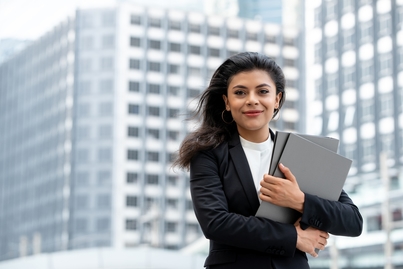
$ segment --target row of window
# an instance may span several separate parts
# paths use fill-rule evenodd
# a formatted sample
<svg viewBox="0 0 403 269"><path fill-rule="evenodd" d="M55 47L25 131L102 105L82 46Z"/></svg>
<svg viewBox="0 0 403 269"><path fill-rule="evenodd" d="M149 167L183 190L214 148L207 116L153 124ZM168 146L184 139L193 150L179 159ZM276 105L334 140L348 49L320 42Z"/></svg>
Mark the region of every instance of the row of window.
<svg viewBox="0 0 403 269"><path fill-rule="evenodd" d="M126 182L129 184L137 184L139 179L139 174L136 172L127 172L126 175ZM157 184L160 182L160 178L159 175L151 174L147 175L146 176L146 184ZM178 184L179 178L176 176L168 176L167 179L166 184L169 186L177 186Z"/></svg>
<svg viewBox="0 0 403 269"><path fill-rule="evenodd" d="M90 204L90 200L88 196L89 195L77 195L75 199L75 210L79 211L82 210L93 208L102 209L109 209L111 206L111 198L109 194L99 194L96 198L95 204L93 205Z"/></svg>
<svg viewBox="0 0 403 269"><path fill-rule="evenodd" d="M113 130L112 126L109 124L104 124L106 125L101 125L97 127L96 134L96 138L99 139L108 139L112 138ZM86 140L94 137L91 134L92 129L90 126L86 125L84 126L78 126L76 131L77 135L77 139L84 140Z"/></svg>
<svg viewBox="0 0 403 269"><path fill-rule="evenodd" d="M153 116L158 117L162 116L162 112L160 107L156 106L147 106L146 113L147 116ZM136 104L129 104L128 107L128 112L129 114L138 115L140 114L140 105ZM167 114L166 116L169 118L176 118L179 116L180 112L180 110L175 108L168 108L166 112Z"/></svg>
<svg viewBox="0 0 403 269"><path fill-rule="evenodd" d="M146 137L149 138L157 139L157 140L161 139L161 132L163 132L163 130L151 128L147 128L146 131ZM130 126L128 128L127 135L130 137L140 137L140 127ZM169 130L165 133L167 134L167 138L168 140L177 141L179 138L179 131Z"/></svg>
<svg viewBox="0 0 403 269"><path fill-rule="evenodd" d="M161 155L162 153L160 152L148 151L146 153L145 160L151 162L160 162L162 158ZM127 160L134 161L139 161L140 159L140 155L139 150L137 150L129 149L127 152ZM167 157L167 162L174 162L176 158L176 153L167 153L166 159Z"/></svg>
<svg viewBox="0 0 403 269"><path fill-rule="evenodd" d="M152 83L148 83L144 85L145 91L146 92L152 94L162 94L164 89L163 85L159 84ZM142 91L142 83L139 81L129 81L128 88L130 92L138 92ZM173 86L169 85L168 87L167 85L167 95L174 96L179 96L181 92L182 92L180 87L178 86ZM201 90L193 88L189 88L187 89L188 97L193 98L199 95Z"/></svg>
<svg viewBox="0 0 403 269"><path fill-rule="evenodd" d="M200 34L205 33L212 36L219 36L224 35L228 38L233 38L238 39L243 38L243 33L241 30L233 29L229 29L225 27L220 27L190 23L187 22L185 23L181 21L175 21L169 20L166 28L170 30L186 31L185 26L187 26L187 32L192 33L198 33ZM130 22L133 25L146 25L153 28L165 28L164 21L160 18L154 18L150 17L146 18L140 15L131 15ZM268 35L268 34L262 37L263 33L251 32L245 31L245 39L257 41L261 38L266 42L274 43L277 41L278 37L274 35ZM293 40L286 39L287 43L293 44ZM147 24L145 23L147 18ZM206 29L203 28L206 27Z"/></svg>
<svg viewBox="0 0 403 269"><path fill-rule="evenodd" d="M126 207L139 207L140 205L140 199L138 196L132 195L127 195L126 198ZM166 209L171 209L178 210L179 208L179 199L173 198L166 198L165 201L165 205ZM144 208L149 209L156 205L157 205L158 200L157 202L156 198L151 197L147 197L144 201ZM186 210L193 210L193 205L191 200L187 200L186 203Z"/></svg>
<svg viewBox="0 0 403 269"><path fill-rule="evenodd" d="M74 223L75 225L75 232L78 233L85 233L89 231L90 229L90 225L89 220L88 220L85 218L77 218ZM95 228L94 226L96 232L109 232L110 230L110 219L108 218L98 218L96 221L95 226Z"/></svg>
<svg viewBox="0 0 403 269"><path fill-rule="evenodd" d="M128 231L134 231L139 229L139 221L136 219L126 219L125 222L125 229ZM178 231L179 223L170 221L166 221L165 224L165 231L168 232L173 232L173 233ZM187 223L186 228L187 232L192 233L199 233L200 229L198 224L194 223ZM149 228L147 223L146 222L145 227L146 229Z"/></svg>

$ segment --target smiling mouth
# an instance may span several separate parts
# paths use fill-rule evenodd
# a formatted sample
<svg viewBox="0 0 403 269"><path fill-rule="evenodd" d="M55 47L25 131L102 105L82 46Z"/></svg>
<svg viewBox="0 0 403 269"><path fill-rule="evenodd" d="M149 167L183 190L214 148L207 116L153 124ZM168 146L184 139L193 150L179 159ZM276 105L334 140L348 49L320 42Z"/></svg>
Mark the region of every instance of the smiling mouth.
<svg viewBox="0 0 403 269"><path fill-rule="evenodd" d="M260 115L263 111L248 111L243 113L246 115L249 116L256 116Z"/></svg>

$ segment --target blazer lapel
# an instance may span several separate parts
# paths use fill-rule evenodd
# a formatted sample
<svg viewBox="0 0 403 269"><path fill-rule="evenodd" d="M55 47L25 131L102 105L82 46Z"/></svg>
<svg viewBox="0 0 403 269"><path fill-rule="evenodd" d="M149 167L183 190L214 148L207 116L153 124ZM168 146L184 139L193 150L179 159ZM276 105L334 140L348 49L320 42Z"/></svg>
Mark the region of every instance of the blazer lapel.
<svg viewBox="0 0 403 269"><path fill-rule="evenodd" d="M247 196L250 205L253 210L257 211L260 205L253 179L249 166L246 156L241 145L238 133L235 133L231 138L229 142L229 152L239 178Z"/></svg>

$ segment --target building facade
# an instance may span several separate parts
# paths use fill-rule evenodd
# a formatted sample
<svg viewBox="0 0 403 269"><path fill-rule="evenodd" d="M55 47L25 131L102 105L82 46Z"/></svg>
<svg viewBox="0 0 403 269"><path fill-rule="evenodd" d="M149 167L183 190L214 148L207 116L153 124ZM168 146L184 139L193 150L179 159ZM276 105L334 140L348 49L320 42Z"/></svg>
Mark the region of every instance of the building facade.
<svg viewBox="0 0 403 269"><path fill-rule="evenodd" d="M402 219L403 181L403 60L403 2L394 0L358 0L328 1L322 0L308 3L311 14L307 15L310 37L306 37L314 51L307 64L311 67L307 74L312 84L306 88L314 89L310 94L309 106L311 119L308 123L307 129L314 133L334 137L340 139L339 153L353 160L345 188L360 207L364 218L364 230L360 240L352 241L346 238L337 238L337 246L341 259L345 261L340 268L383 268L383 264L388 260L382 252L387 244L385 227L391 223L392 229L393 261L398 268L402 268L403 262L396 257L402 257L403 239L403 227L400 223ZM390 180L390 192L383 192L385 185L381 179L383 174ZM389 223L385 217L385 204L389 207L387 211L391 219Z"/></svg>
<svg viewBox="0 0 403 269"><path fill-rule="evenodd" d="M180 249L203 236L194 215L188 189L188 174L170 167L182 140L196 122L185 120L195 108L197 97L205 88L213 72L228 56L241 51L258 51L273 57L283 67L287 80L287 101L280 117L272 127L287 130L303 131L305 116L297 111L304 111L304 88L300 86L304 75L299 67L302 63L298 59L300 52L297 46L300 37L297 30L250 20L207 16L200 13L149 8L127 3L119 3L115 8L78 10L75 17L58 26L20 53L0 65L0 149L0 259L3 260L45 252L98 247L129 248L145 244L170 249Z"/></svg>

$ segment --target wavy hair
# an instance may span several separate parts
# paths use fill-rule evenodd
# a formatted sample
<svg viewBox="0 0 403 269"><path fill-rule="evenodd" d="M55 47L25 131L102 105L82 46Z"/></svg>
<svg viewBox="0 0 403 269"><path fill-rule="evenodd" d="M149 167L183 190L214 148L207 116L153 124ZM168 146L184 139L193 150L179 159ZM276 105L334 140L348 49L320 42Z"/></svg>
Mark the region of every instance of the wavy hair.
<svg viewBox="0 0 403 269"><path fill-rule="evenodd" d="M233 76L241 72L246 72L256 70L262 70L268 73L268 74L275 83L276 87L276 94L282 93L278 108L274 110L273 118L277 115L285 100L285 80L284 75L280 67L276 64L274 60L262 54L254 52L243 52L230 57L222 63L214 73L206 90L201 95L193 118L201 118L201 125L194 131L188 134L183 141L179 149L179 153L177 158L173 165L182 168L189 168L192 157L199 152L216 147L228 139L236 130L236 124L233 120L230 124L225 123L222 118L222 114L225 109L225 104L222 96L227 94L227 90Z"/></svg>

